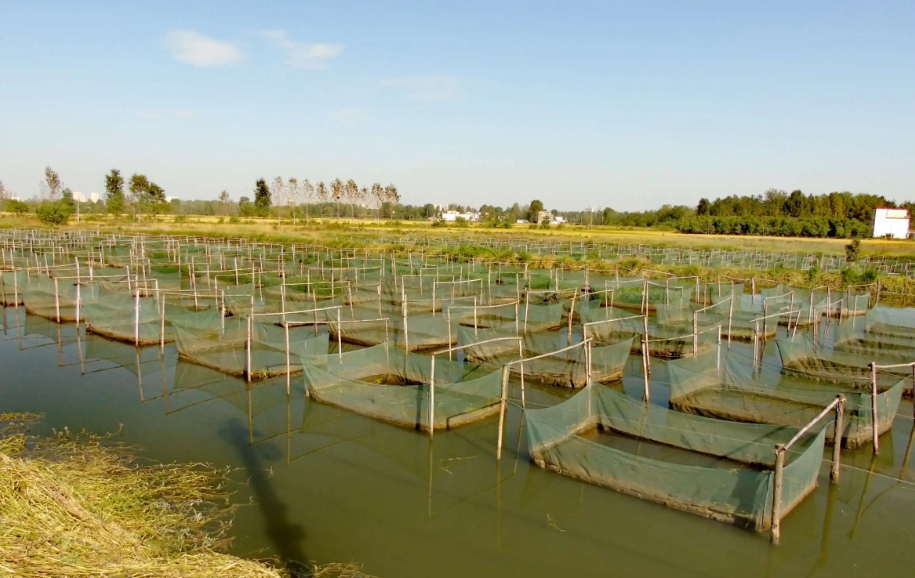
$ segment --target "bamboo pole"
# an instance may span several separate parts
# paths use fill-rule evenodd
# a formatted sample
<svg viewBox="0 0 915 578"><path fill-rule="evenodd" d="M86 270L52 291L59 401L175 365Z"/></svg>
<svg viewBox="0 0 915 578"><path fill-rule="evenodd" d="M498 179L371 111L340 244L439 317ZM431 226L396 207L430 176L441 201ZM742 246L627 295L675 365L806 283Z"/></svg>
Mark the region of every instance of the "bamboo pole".
<svg viewBox="0 0 915 578"><path fill-rule="evenodd" d="M873 452L875 455L879 454L879 438L878 427L879 423L878 408L877 366L875 362L871 362L870 365L872 373L871 382L871 389L872 397L871 402L872 424Z"/></svg>
<svg viewBox="0 0 915 578"><path fill-rule="evenodd" d="M834 424L834 433L833 462L830 474L830 478L833 483L838 483L840 476L840 465L843 428L843 422L844 410L846 402L846 397L837 394L836 413Z"/></svg>
<svg viewBox="0 0 915 578"><path fill-rule="evenodd" d="M432 440L434 431L434 415L435 411L434 400L434 393L435 363L435 356L434 353L431 357L430 379L429 388L429 436Z"/></svg>
<svg viewBox="0 0 915 578"><path fill-rule="evenodd" d="M165 302L165 298L163 295L160 304L160 353L164 354L165 346L165 309L166 311Z"/></svg>
<svg viewBox="0 0 915 578"><path fill-rule="evenodd" d="M252 309L252 314L248 316L247 323L246 353L246 368L245 372L246 376L246 381L250 384L252 376L251 366L252 360L251 356L253 313L253 307Z"/></svg>
<svg viewBox="0 0 915 578"><path fill-rule="evenodd" d="M506 415L507 403L506 397L509 372L509 365L504 365L502 371L500 405L500 413L498 430L497 451L497 460L501 460L502 452L503 440L505 419Z"/></svg>
<svg viewBox="0 0 915 578"><path fill-rule="evenodd" d="M135 320L134 334L135 346L139 347L139 321L140 299L140 291L138 288L135 292L135 309L134 322Z"/></svg>
<svg viewBox="0 0 915 578"><path fill-rule="evenodd" d="M785 448L781 445L777 445L775 451L776 457L774 478L772 508L771 521L771 540L773 544L778 545L780 537L781 500L784 469L784 460Z"/></svg>

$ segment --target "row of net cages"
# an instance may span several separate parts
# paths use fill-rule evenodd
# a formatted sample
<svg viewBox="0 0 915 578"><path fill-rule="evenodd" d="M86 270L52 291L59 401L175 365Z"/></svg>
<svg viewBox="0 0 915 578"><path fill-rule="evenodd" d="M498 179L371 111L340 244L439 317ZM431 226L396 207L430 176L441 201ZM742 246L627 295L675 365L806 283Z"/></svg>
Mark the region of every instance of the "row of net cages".
<svg viewBox="0 0 915 578"><path fill-rule="evenodd" d="M11 279L14 304L24 304L31 316L61 324L68 314L95 333L136 346L174 342L183 366L247 384L230 396L248 395L250 413L255 392L271 390L279 400L300 391L316 403L429 434L484 420L499 420L496 456L501 455L506 412L521 409L531 461L548 469L705 516L776 533L779 523L815 486L825 443L852 448L878 438L891 424L907 381L905 311L872 304L867 286L837 294L815 289L806 293L760 280L720 280L714 284L650 272L630 280L611 272L510 270L477 263L467 267L425 261L390 272L390 261L352 258L353 274L341 265L287 267L284 248L273 247L261 262L236 246L231 261L203 261L211 247L183 264L140 262L142 252L128 245L130 264L85 272L82 264L53 262L3 272L4 299ZM848 363L829 353L867 349L875 344L896 355L870 361L870 390L863 374L849 381ZM538 408L529 396L540 388L554 388L560 403ZM665 453L670 447L710 461L702 466L680 463ZM773 337L780 356L764 356L765 339ZM169 262L183 248L164 243ZM645 385L641 400L633 392L633 378ZM632 440L652 450L632 456ZM271 254L283 268L266 268ZM729 347L730 340L753 342Z"/></svg>

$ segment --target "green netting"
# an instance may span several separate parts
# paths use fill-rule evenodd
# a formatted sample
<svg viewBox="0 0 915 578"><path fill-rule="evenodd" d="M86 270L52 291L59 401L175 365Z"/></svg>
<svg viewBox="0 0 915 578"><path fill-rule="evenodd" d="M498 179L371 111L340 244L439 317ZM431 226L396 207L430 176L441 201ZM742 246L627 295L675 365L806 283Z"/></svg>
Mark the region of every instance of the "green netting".
<svg viewBox="0 0 915 578"><path fill-rule="evenodd" d="M458 331L458 345L463 347L464 356L468 359L492 365L500 366L519 359L522 353L526 357L534 357L547 354L553 355L510 365L512 374L518 376L523 372L524 378L547 384L571 388L582 388L587 382L587 366L584 346L555 353L569 344L565 335L548 333L536 334L525 334L520 337L521 343L514 339L504 339L518 336L512 330L480 329L475 331L471 328L461 327ZM591 380L597 382L610 382L621 378L632 344L632 337L611 345L591 347Z"/></svg>
<svg viewBox="0 0 915 578"><path fill-rule="evenodd" d="M525 422L532 461L540 466L566 475L688 512L761 530L768 528L771 522L774 452L776 444L785 444L797 431L793 428L728 422L681 413L637 401L604 386L590 384L576 395L551 408L525 411ZM784 472L781 511L783 517L815 488L827 430L824 426L817 434L806 438L789 452ZM580 434L596 428L608 430L646 441L713 456L754 467L712 468L694 466L640 456L587 439Z"/></svg>
<svg viewBox="0 0 915 578"><path fill-rule="evenodd" d="M430 383L432 376L432 362L430 357L409 353L387 344L347 353L302 357L304 382L310 397L322 403L338 407L403 427L428 430L430 426ZM431 421L433 429L448 429L485 418L498 412L501 393L501 371L487 373L477 364L436 359L434 379L434 415ZM397 381L408 385L386 385L385 381Z"/></svg>
<svg viewBox="0 0 915 578"><path fill-rule="evenodd" d="M776 335L778 327L778 318L761 319L765 316L761 311L757 313L736 306L743 296L735 296L733 310L731 304L731 299L727 296L721 297L713 296L714 305L709 306L683 301L666 305L660 304L656 306L658 326L669 329L677 329L686 333L692 333L695 315L699 332L715 327L721 327L722 336L740 340L752 340L756 334L761 338L770 338Z"/></svg>
<svg viewBox="0 0 915 578"><path fill-rule="evenodd" d="M584 302L578 310L582 321L585 325L586 336L594 339L597 344L613 344L625 339L636 337L632 342L632 353L641 353L642 337L645 333L644 318L632 312L612 307L599 307L597 301ZM699 339L692 338L692 327L666 327L650 324L648 328L649 341L648 346L650 355L662 358L677 358L693 355L697 345L697 352L706 351L716 346L718 341L718 334L717 330L700 327Z"/></svg>
<svg viewBox="0 0 915 578"><path fill-rule="evenodd" d="M835 327L833 345L835 350L856 354L871 358L881 364L908 363L915 359L915 331L907 336L905 328L890 326L883 323L876 324L869 321L863 322L859 319L851 318L841 323ZM890 327L890 331L883 330Z"/></svg>
<svg viewBox="0 0 915 578"><path fill-rule="evenodd" d="M736 421L800 427L806 425L840 394L846 398L842 437L846 446L852 448L870 443L873 434L872 397L869 393L832 388L828 390L797 387L793 383L781 381L766 382L754 372L752 362L743 355L732 352L720 358L716 353L705 354L696 359L684 359L670 362L668 366L670 387L670 404L673 409L705 416ZM878 435L890 430L901 399L904 383L900 381L878 394ZM834 441L833 429L829 427L827 439Z"/></svg>
<svg viewBox="0 0 915 578"><path fill-rule="evenodd" d="M915 339L915 308L897 308L882 306L876 306L866 313L866 329L868 333L889 336Z"/></svg>
<svg viewBox="0 0 915 578"><path fill-rule="evenodd" d="M81 316L85 321L89 331L113 339L144 345L158 344L162 338L167 343L174 339L173 324L182 323L189 329L197 331L211 331L219 329L221 325L221 312L214 308L197 311L183 305L185 299L177 299L179 304L173 304L167 297L139 297L123 291L110 291L98 286L87 296L83 295L84 302L81 307ZM161 299L165 299L164 322L163 324Z"/></svg>
<svg viewBox="0 0 915 578"><path fill-rule="evenodd" d="M520 318L519 323L522 332L549 331L547 330L557 329L562 326L563 308L563 303L559 302L553 304L541 305L537 305L525 304L519 313Z"/></svg>
<svg viewBox="0 0 915 578"><path fill-rule="evenodd" d="M21 305L24 297L22 287L28 284L29 279L26 271L2 271L0 274L0 304L7 306Z"/></svg>
<svg viewBox="0 0 915 578"><path fill-rule="evenodd" d="M287 355L285 328L269 323L253 322L249 347L247 320L232 317L226 319L224 329L205 334L188 331L180 325L175 325L176 346L180 355L200 365L218 370L230 375L239 376L249 375L251 379L261 379L287 374L287 369L293 373L301 370L300 356L328 352L328 334L322 331L316 335L311 327L289 328L289 346Z"/></svg>
<svg viewBox="0 0 915 578"><path fill-rule="evenodd" d="M32 275L25 289L19 288L22 293L22 300L28 312L35 315L64 322L71 322L76 321L77 286L74 279L56 279L40 276Z"/></svg>
<svg viewBox="0 0 915 578"><path fill-rule="evenodd" d="M808 335L799 334L791 338L778 338L776 342L781 359L784 372L801 376L810 379L865 388L870 388L872 377L870 366L872 362L880 363L881 359L877 353L860 354L834 349L831 344L821 343L816 346ZM882 370L878 375L878 383L885 386L891 385L903 377L910 377L913 371L910 367Z"/></svg>

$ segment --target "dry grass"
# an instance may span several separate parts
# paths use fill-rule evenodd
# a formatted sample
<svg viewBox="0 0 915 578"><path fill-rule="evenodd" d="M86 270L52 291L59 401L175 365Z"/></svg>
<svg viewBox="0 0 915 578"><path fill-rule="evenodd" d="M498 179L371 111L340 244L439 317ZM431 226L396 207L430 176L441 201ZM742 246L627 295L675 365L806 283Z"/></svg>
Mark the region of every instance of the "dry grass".
<svg viewBox="0 0 915 578"><path fill-rule="evenodd" d="M167 464L139 465L131 448L111 443L111 439L63 431L47 439L28 435L25 430L36 416L0 415L0 421L8 424L0 436L0 573L31 577L61 576L206 577L253 577L276 578L291 575L289 570L281 570L266 562L243 559L224 553L231 510L225 488L227 471L200 464ZM352 577L364 576L354 564L339 564L322 567L303 566L301 576Z"/></svg>

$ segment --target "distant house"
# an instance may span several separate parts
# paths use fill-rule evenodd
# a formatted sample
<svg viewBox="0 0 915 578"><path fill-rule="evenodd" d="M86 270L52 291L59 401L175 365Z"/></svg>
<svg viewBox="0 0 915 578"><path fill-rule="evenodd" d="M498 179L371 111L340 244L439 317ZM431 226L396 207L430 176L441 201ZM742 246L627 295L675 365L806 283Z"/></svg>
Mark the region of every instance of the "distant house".
<svg viewBox="0 0 915 578"><path fill-rule="evenodd" d="M884 208L880 207L875 209L873 232L873 238L884 237L888 237L898 239L906 239L909 231L909 215L907 209Z"/></svg>
<svg viewBox="0 0 915 578"><path fill-rule="evenodd" d="M469 222L475 222L480 220L480 214L476 212L468 212L464 213L452 210L447 210L442 212L441 216L441 220L447 222L454 222L458 219L461 218Z"/></svg>

